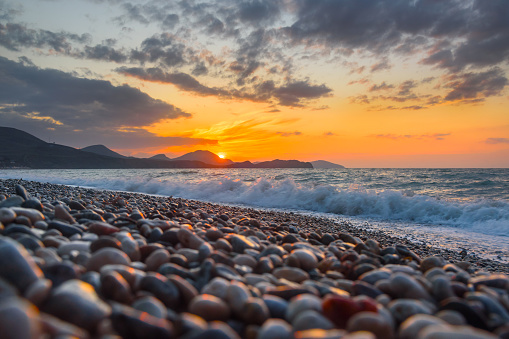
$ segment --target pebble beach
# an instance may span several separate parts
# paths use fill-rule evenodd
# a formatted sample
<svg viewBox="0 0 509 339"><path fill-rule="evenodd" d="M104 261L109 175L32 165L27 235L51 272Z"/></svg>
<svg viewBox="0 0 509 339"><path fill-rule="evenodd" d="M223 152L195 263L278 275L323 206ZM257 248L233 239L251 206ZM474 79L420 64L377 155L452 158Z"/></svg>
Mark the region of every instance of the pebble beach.
<svg viewBox="0 0 509 339"><path fill-rule="evenodd" d="M473 253L426 246L376 230L367 230L344 223L298 214L229 206L177 198L83 188L12 179L0 180L0 337L5 338L268 338L379 338L509 338L509 264L478 257Z"/></svg>

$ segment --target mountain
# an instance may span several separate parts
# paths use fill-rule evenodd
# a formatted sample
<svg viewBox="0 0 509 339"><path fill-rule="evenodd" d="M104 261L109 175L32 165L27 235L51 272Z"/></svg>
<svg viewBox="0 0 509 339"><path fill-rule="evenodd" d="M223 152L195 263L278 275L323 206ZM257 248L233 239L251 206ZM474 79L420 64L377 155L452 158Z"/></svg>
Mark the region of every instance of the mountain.
<svg viewBox="0 0 509 339"><path fill-rule="evenodd" d="M217 155L209 151L197 150L198 151L191 152L176 158L172 159L172 161L179 160L187 160L200 161L208 164L220 166L230 165L234 163L234 162L228 159L222 159Z"/></svg>
<svg viewBox="0 0 509 339"><path fill-rule="evenodd" d="M80 150L72 147L46 142L28 133L14 128L0 127L0 168L15 168L52 169L111 169L134 168L257 168L313 168L311 163L294 160L274 160L254 164L248 161L241 163L236 163L227 159L222 159L210 151L198 151L192 152L175 159L170 159L163 155L158 155L148 159L125 157L113 151L102 145L95 145Z"/></svg>
<svg viewBox="0 0 509 339"><path fill-rule="evenodd" d="M164 154L159 154L155 155L149 158L149 159L160 160L164 160L169 161L167 160L171 160L173 159L169 158Z"/></svg>
<svg viewBox="0 0 509 339"><path fill-rule="evenodd" d="M17 129L5 127L0 127L0 168L24 167L38 169L109 169L132 168L209 168L214 166L198 161L165 161L149 159L127 158L121 158L102 155L77 149L67 146L45 142L23 131Z"/></svg>
<svg viewBox="0 0 509 339"><path fill-rule="evenodd" d="M232 168L307 168L312 169L313 167L311 163L307 162L303 162L296 160L282 160L276 159L276 160L254 163L247 161L240 163L236 163L226 166Z"/></svg>
<svg viewBox="0 0 509 339"><path fill-rule="evenodd" d="M311 163L315 169L344 169L345 167L341 165L326 161L322 160L318 160L316 161L311 161Z"/></svg>
<svg viewBox="0 0 509 339"><path fill-rule="evenodd" d="M127 157L120 154L111 150L105 146L103 145L93 145L80 149L83 151L94 153L100 155L108 156L116 158L127 158Z"/></svg>

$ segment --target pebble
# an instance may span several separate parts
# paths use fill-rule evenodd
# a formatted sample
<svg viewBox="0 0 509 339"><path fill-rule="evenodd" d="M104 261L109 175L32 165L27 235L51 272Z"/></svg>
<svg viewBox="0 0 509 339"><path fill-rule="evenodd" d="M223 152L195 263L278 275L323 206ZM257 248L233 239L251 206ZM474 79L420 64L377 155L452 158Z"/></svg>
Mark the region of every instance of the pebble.
<svg viewBox="0 0 509 339"><path fill-rule="evenodd" d="M23 292L32 284L42 277L42 272L33 259L25 249L15 241L6 237L0 236L0 277L4 279Z"/></svg>
<svg viewBox="0 0 509 339"><path fill-rule="evenodd" d="M263 325L257 335L257 339L293 339L293 330L291 326L285 321L281 319L268 319Z"/></svg>
<svg viewBox="0 0 509 339"><path fill-rule="evenodd" d="M309 279L309 274L303 270L299 268L293 267L280 267L275 269L272 273L275 277L280 279L284 279L298 283L300 283L304 281L305 280Z"/></svg>
<svg viewBox="0 0 509 339"><path fill-rule="evenodd" d="M28 339L41 337L42 331L38 318L38 309L29 303L29 302L14 298L0 300L0 321L1 337L4 339Z"/></svg>
<svg viewBox="0 0 509 339"><path fill-rule="evenodd" d="M98 325L103 319L111 314L111 307L99 298L94 289L90 284L79 280L68 280L53 290L51 297L46 302L42 308L43 311L51 314L63 320L85 329L91 332L95 331Z"/></svg>
<svg viewBox="0 0 509 339"><path fill-rule="evenodd" d="M371 312L359 312L351 317L348 321L346 328L348 332L365 331L371 332L375 335L377 339L390 339L394 337L394 331L391 324L387 320L383 315L377 313Z"/></svg>
<svg viewBox="0 0 509 339"><path fill-rule="evenodd" d="M108 265L124 265L128 266L131 262L130 258L122 251L118 249L110 247L106 247L99 250L94 253L93 254L88 262L87 269L91 271L99 271L103 266Z"/></svg>
<svg viewBox="0 0 509 339"><path fill-rule="evenodd" d="M230 315L230 309L226 303L220 299L212 295L202 294L192 299L189 305L189 312L199 316L208 321L225 321L229 319Z"/></svg>
<svg viewBox="0 0 509 339"><path fill-rule="evenodd" d="M334 324L320 313L314 310L309 309L301 312L294 318L292 325L295 331L299 331L313 329L318 329L329 330L334 328Z"/></svg>
<svg viewBox="0 0 509 339"><path fill-rule="evenodd" d="M397 240L364 230L300 215L260 211L167 197L156 197L124 192L110 192L8 179L0 181L0 206L0 223L0 329L8 325L13 332L3 331L1 337L156 338L347 338L488 338L509 333L509 279L505 274L487 272L478 269L487 262L478 258L474 261L450 263L436 253L455 254L429 247L420 247L404 239ZM504 266L490 263L486 268L505 270ZM24 199L19 194L24 191L28 194Z"/></svg>

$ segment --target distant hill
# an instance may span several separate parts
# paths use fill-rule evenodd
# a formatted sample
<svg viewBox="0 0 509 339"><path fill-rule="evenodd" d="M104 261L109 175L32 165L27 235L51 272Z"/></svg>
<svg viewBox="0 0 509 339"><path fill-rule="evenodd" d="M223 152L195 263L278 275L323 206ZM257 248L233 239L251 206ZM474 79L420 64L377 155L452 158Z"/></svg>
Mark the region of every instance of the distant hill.
<svg viewBox="0 0 509 339"><path fill-rule="evenodd" d="M186 160L201 161L208 164L221 166L230 165L234 163L232 160L219 158L219 156L209 151L201 150L196 150L198 151L191 152L176 158L172 159L172 161L179 160Z"/></svg>
<svg viewBox="0 0 509 339"><path fill-rule="evenodd" d="M37 169L83 169L156 168L209 168L214 166L198 161L165 161L149 159L127 158L121 158L102 155L77 149L67 146L45 142L23 131L17 129L5 127L0 127L0 167L8 168L15 167L25 167Z"/></svg>
<svg viewBox="0 0 509 339"><path fill-rule="evenodd" d="M313 165L308 162L303 162L296 160L282 160L276 159L276 160L261 162L255 164L247 161L240 163L235 163L228 166L230 168L308 168L312 169Z"/></svg>
<svg viewBox="0 0 509 339"><path fill-rule="evenodd" d="M89 152L101 155L113 157L118 158L128 158L116 152L115 152L103 145L93 145L80 149L83 151Z"/></svg>
<svg viewBox="0 0 509 339"><path fill-rule="evenodd" d="M103 145L94 145L80 150L72 147L46 142L28 133L14 128L0 127L0 168L66 169L110 169L133 168L223 168L227 167L234 168L313 168L311 163L294 160L274 160L254 164L248 161L241 163L236 163L227 159L222 159L210 151L197 151L189 153L175 159L170 159L164 155L157 155L149 159L143 159L123 156L109 149Z"/></svg>
<svg viewBox="0 0 509 339"><path fill-rule="evenodd" d="M156 155L155 155L149 158L149 159L160 160L171 160L173 159L169 158L164 154L158 154Z"/></svg>
<svg viewBox="0 0 509 339"><path fill-rule="evenodd" d="M344 169L345 167L341 165L326 161L322 160L318 160L316 161L311 161L311 163L315 169Z"/></svg>

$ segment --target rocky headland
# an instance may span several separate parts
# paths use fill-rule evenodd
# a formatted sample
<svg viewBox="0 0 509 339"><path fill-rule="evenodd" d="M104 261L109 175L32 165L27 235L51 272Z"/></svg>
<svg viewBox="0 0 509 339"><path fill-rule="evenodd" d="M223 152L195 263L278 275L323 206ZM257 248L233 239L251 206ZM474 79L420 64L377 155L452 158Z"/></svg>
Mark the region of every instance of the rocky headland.
<svg viewBox="0 0 509 339"><path fill-rule="evenodd" d="M10 179L0 181L0 326L2 338L265 338L379 338L509 338L509 265L432 247L424 247L379 231L373 232L329 220L293 214L219 205L203 202L122 192L105 191Z"/></svg>

